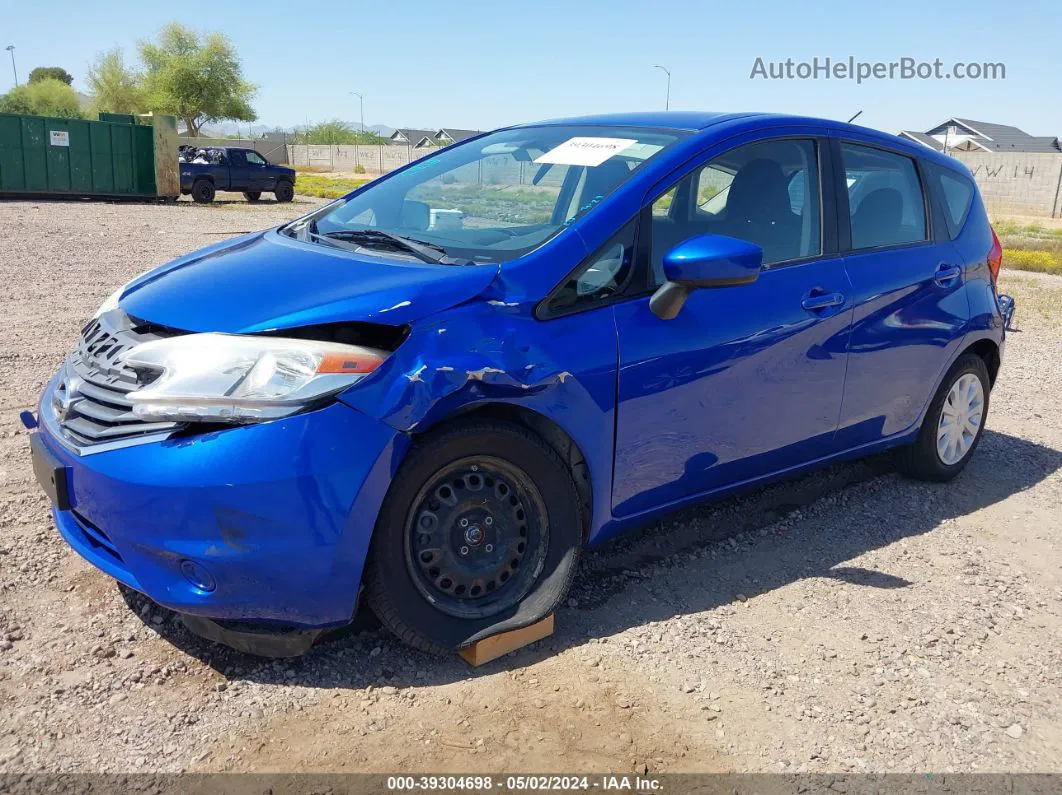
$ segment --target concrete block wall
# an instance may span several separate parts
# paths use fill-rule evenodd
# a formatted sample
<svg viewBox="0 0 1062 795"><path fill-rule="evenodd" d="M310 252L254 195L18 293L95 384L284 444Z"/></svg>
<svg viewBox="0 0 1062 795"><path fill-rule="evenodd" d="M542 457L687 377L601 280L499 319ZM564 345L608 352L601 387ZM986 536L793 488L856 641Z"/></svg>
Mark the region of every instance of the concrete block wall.
<svg viewBox="0 0 1062 795"><path fill-rule="evenodd" d="M435 147L416 149L403 144L361 145L300 145L287 145L287 158L290 165L325 169L340 172L352 172L360 165L368 174L384 174L437 151Z"/></svg>
<svg viewBox="0 0 1062 795"><path fill-rule="evenodd" d="M952 156L964 163L974 176L990 214L1004 215L1011 214L1055 218L1062 217L1062 154L1038 153L1018 153L952 152Z"/></svg>

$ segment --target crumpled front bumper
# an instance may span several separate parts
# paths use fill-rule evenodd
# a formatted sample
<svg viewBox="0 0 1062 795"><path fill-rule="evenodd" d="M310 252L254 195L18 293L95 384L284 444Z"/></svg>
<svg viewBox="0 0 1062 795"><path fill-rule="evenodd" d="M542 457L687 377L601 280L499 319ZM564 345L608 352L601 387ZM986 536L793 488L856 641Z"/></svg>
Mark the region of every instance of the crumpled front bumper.
<svg viewBox="0 0 1062 795"><path fill-rule="evenodd" d="M348 623L355 609L362 572L377 512L409 439L392 428L339 402L320 409L280 420L82 455L71 450L47 422L41 422L41 440L66 470L71 509L52 511L59 531L81 556L109 575L175 611L213 619L272 622L286 626L325 627ZM50 401L50 385L41 402Z"/></svg>

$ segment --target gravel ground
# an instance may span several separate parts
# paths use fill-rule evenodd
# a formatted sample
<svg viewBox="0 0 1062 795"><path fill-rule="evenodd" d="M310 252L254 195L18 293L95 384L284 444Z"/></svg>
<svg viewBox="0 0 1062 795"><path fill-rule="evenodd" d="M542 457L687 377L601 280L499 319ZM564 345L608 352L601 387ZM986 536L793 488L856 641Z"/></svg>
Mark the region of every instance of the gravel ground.
<svg viewBox="0 0 1062 795"><path fill-rule="evenodd" d="M190 636L171 614L128 592L79 559L58 537L29 467L27 437L17 422L17 411L30 406L93 309L117 285L146 268L221 237L278 223L306 208L238 202L207 207L26 202L0 202L5 241L0 277L9 286L0 299L0 710L0 771L505 771L1059 771L1062 767L1062 575L1058 566L1062 509L1062 421L1056 407L1062 388L1062 278L1034 274L1005 274L1004 286L1018 297L1021 332L1011 335L982 445L967 471L950 486L930 486L901 479L883 458L846 465L683 514L586 555L556 636L480 669L411 652L366 621L296 660L274 662L248 657Z"/></svg>

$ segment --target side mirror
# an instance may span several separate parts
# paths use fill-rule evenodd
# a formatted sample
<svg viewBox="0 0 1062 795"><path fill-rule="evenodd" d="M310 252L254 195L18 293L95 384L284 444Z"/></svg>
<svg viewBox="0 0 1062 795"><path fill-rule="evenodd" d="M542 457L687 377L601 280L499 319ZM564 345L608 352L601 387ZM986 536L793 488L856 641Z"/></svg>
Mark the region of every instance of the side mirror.
<svg viewBox="0 0 1062 795"><path fill-rule="evenodd" d="M751 283L757 279L762 265L763 251L759 246L743 240L721 235L699 235L678 244L665 255L663 262L665 282L650 298L650 309L659 319L670 320L678 314L693 289L728 287Z"/></svg>

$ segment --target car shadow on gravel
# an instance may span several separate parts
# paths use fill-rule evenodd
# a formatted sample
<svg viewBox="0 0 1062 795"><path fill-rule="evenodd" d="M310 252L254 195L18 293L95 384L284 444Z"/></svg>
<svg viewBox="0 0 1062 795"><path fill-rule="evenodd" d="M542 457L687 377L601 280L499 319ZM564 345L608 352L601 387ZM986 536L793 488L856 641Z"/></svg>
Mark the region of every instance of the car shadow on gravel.
<svg viewBox="0 0 1062 795"><path fill-rule="evenodd" d="M1032 487L1062 468L1062 452L1015 436L986 430L978 451L965 472L950 484L925 484L901 478L884 455L840 465L728 499L684 511L585 553L567 604L558 614L556 635L474 670L458 658L442 659L410 649L382 630L368 611L363 610L354 624L322 638L310 652L298 658L268 661L201 639L189 632L175 615L132 591L122 592L129 606L146 623L181 650L230 678L269 684L327 688L405 687L440 684L534 664L559 652L636 627L747 600L805 578L829 578L865 588L896 589L912 584L901 576L843 564L871 550L932 531L946 520L969 514Z"/></svg>

